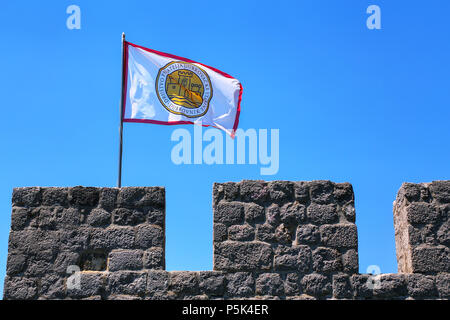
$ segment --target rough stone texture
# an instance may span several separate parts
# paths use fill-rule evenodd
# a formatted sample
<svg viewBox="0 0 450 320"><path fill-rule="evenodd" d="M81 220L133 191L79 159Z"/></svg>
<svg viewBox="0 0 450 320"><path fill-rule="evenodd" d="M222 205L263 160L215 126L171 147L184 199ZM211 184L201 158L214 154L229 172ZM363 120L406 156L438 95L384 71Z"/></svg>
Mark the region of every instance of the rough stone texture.
<svg viewBox="0 0 450 320"><path fill-rule="evenodd" d="M397 250L398 270L403 273L420 273L434 275L440 272L450 272L449 225L450 181L435 181L431 183L414 184L410 183L404 183L399 190L396 201L394 203L394 215L395 237Z"/></svg>
<svg viewBox="0 0 450 320"><path fill-rule="evenodd" d="M95 298L107 299L123 295L144 297L146 288L146 270L157 269L165 269L164 255L165 237L164 233L165 205L164 188L152 187L98 188L89 187L55 188L14 188L12 199L12 207L11 228L4 295L4 299L53 299L72 298L76 299ZM67 283L73 272L78 271L80 288L72 287Z"/></svg>
<svg viewBox="0 0 450 320"><path fill-rule="evenodd" d="M4 299L158 300L163 299L287 299L450 299L449 238L450 185L448 181L440 181L427 184L403 184L394 206L397 253L400 274L358 274L358 248L353 189L349 183L335 183L328 181L296 182L283 181L244 181L237 183L215 183L213 189L214 224L213 229L214 271L165 271L165 194L163 188L142 187L130 188L14 188Z"/></svg>

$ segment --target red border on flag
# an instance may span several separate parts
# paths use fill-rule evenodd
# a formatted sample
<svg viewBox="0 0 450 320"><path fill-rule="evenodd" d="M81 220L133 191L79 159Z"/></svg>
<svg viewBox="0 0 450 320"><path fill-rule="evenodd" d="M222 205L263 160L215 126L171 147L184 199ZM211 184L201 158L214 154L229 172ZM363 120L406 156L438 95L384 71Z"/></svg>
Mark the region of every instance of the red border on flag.
<svg viewBox="0 0 450 320"><path fill-rule="evenodd" d="M124 49L125 57L124 72L123 72L125 79L124 78L123 109L123 115L122 122L143 123L147 123L165 125L175 125L190 124L194 124L194 122L188 121L174 121L170 122L154 120L144 119L128 119L124 118L125 114L126 103L127 97L128 75L128 45L162 56L170 58L179 60L190 63L196 63L205 67L227 78L236 79L228 74L217 69L201 63L185 58L151 49L137 45L127 41L124 41L125 48ZM241 83L239 82L240 89L239 93L238 102L234 124L231 135L233 139L237 128L239 123L239 119L241 108L241 102L243 90ZM208 127L212 125L203 125L201 126ZM216 126L211 126L216 128Z"/></svg>

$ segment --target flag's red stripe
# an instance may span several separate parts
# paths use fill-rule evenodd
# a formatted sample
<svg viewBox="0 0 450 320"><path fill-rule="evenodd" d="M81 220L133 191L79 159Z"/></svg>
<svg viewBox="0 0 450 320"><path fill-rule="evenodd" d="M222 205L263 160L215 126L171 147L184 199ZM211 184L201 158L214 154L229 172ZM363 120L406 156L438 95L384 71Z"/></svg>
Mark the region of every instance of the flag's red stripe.
<svg viewBox="0 0 450 320"><path fill-rule="evenodd" d="M214 71L227 78L236 79L228 74L215 68L209 66L186 58L162 52L151 49L131 43L132 42L125 41L124 43L125 45L126 63L124 67L126 68L126 75L124 90L125 90L124 99L124 110L123 114L125 114L126 99L127 95L128 65L128 45L162 56L183 61L191 63L195 63L201 65ZM141 119L126 119L122 119L123 122L146 123L165 125L195 124L190 121L176 121L168 122L155 120ZM239 81L240 90L239 94L237 107L235 120L231 135L234 139L234 134L237 128L239 123L239 119L241 108L241 102L242 98L243 88ZM208 127L212 125L203 125L201 126Z"/></svg>
<svg viewBox="0 0 450 320"><path fill-rule="evenodd" d="M121 121L123 122L124 120L126 108L127 95L128 83L128 46L126 40L124 43L124 48L123 48L125 56L125 62L123 66L124 69L122 74L125 77L124 82L124 87L121 89L124 90L123 94L122 109L123 107L122 113L122 117Z"/></svg>

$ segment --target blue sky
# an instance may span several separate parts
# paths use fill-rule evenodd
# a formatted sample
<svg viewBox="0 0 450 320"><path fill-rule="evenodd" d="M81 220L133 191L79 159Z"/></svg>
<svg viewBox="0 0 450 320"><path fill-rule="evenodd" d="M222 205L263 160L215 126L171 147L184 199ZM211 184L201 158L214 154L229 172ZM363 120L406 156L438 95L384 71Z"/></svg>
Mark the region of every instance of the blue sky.
<svg viewBox="0 0 450 320"><path fill-rule="evenodd" d="M276 176L259 176L259 165L174 165L169 158L174 143L169 140L174 127L143 124L124 124L123 184L127 186L165 186L167 209L166 258L167 270L208 270L212 268L212 182L239 181L243 179L298 180L326 179L352 183L355 191L360 263L360 272L365 273L368 265L379 265L383 273L396 272L392 203L402 182L426 182L450 178L450 132L449 43L448 1L241 1L237 2L195 1L90 1L3 1L0 10L0 28L2 35L0 46L0 94L3 119L0 131L0 290L3 291L10 220L12 188L20 186L116 186L121 57L121 33L126 32L129 41L154 49L186 57L223 70L241 81L244 88L240 128L276 128L280 130L280 170ZM66 9L71 3L81 7L81 30L66 29ZM368 30L366 9L371 3L381 7L381 30Z"/></svg>

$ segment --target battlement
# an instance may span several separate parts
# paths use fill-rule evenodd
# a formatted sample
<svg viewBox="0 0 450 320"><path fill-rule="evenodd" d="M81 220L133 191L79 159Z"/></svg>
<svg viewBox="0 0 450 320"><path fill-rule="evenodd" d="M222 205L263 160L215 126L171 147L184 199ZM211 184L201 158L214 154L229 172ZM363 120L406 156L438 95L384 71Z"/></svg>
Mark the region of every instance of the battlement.
<svg viewBox="0 0 450 320"><path fill-rule="evenodd" d="M427 184L403 184L394 203L394 220L399 274L384 274L376 276L358 273L358 244L353 189L350 184L325 181L298 182L282 181L244 181L237 183L215 183L213 187L213 234L214 264L213 271L165 271L165 189L158 187L95 188L89 187L55 188L17 188L13 190L11 226L8 251L7 272L4 288L4 299L315 299L448 299L450 295L449 229L450 181L438 181Z"/></svg>

